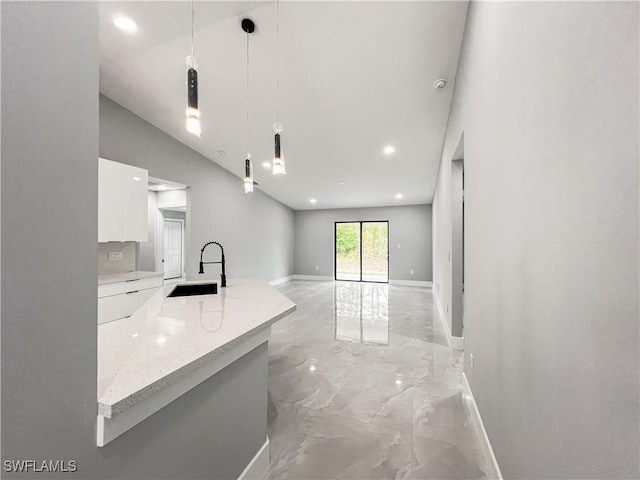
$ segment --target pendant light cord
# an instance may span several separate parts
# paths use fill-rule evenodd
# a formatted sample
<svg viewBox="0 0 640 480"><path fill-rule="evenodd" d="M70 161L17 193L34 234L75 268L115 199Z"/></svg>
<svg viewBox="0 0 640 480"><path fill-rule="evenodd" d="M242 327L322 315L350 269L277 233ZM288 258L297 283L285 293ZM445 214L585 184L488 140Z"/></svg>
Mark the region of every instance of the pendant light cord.
<svg viewBox="0 0 640 480"><path fill-rule="evenodd" d="M192 0L192 6L191 4L192 10L192 16L191 21L192 19L191 39L191 55L194 63L195 65L194 46L194 0Z"/></svg>
<svg viewBox="0 0 640 480"><path fill-rule="evenodd" d="M246 90L247 102L246 121L247 127L246 131L247 139L247 152L251 151L250 150L249 121L250 94L249 73L249 31L246 34Z"/></svg>
<svg viewBox="0 0 640 480"><path fill-rule="evenodd" d="M276 58L277 80L277 85L276 108L276 121L279 121L279 105L280 83L280 67L279 44L279 0L276 0Z"/></svg>

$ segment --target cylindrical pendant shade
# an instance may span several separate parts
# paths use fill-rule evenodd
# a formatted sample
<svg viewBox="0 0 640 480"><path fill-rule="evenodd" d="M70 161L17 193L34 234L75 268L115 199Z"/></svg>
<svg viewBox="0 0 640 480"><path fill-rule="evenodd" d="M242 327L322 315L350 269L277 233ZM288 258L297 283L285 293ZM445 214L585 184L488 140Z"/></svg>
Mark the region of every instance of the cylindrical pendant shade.
<svg viewBox="0 0 640 480"><path fill-rule="evenodd" d="M276 128L276 124L274 124L275 136L275 146L274 157L272 165L273 165L272 173L275 175L285 175L286 171L284 161L284 156L282 152L281 139L279 131L282 131L281 124L280 125L280 129Z"/></svg>
<svg viewBox="0 0 640 480"><path fill-rule="evenodd" d="M197 71L195 68L195 58L189 56L186 60L188 68L187 73L187 87L188 105L186 111L186 118L187 116L186 127L187 131L199 137L201 136L200 115L198 107L198 78Z"/></svg>
<svg viewBox="0 0 640 480"><path fill-rule="evenodd" d="M281 156L280 133L276 133L275 136L275 158L278 158L278 160Z"/></svg>
<svg viewBox="0 0 640 480"><path fill-rule="evenodd" d="M249 193L253 192L253 174L252 163L249 157L245 161L245 168L244 189L245 193Z"/></svg>
<svg viewBox="0 0 640 480"><path fill-rule="evenodd" d="M187 72L188 98L188 108L198 109L198 84L197 71L193 68L189 68Z"/></svg>

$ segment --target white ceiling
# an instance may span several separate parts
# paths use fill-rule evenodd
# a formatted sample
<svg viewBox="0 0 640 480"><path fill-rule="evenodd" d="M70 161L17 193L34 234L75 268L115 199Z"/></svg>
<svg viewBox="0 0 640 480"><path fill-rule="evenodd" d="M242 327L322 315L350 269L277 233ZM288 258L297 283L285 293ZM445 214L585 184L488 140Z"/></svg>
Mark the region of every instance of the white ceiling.
<svg viewBox="0 0 640 480"><path fill-rule="evenodd" d="M466 14L467 1L339 2L280 1L280 119L285 128L282 139L288 175L275 177L260 164L273 158L273 125L276 108L276 2L221 2L195 1L195 52L199 65L199 101L202 129L201 139L185 131L186 87L185 57L190 53L191 2L159 2L102 2L100 8L100 92L239 177L243 176L246 153L246 35L239 26L244 16L256 21L256 30L251 36L251 92L250 129L255 178L263 191L295 210L430 203L432 199ZM127 34L113 25L115 15L129 15L138 25L137 33ZM444 90L435 90L431 84L440 77L450 81ZM393 145L396 150L391 156L383 153L385 145Z"/></svg>

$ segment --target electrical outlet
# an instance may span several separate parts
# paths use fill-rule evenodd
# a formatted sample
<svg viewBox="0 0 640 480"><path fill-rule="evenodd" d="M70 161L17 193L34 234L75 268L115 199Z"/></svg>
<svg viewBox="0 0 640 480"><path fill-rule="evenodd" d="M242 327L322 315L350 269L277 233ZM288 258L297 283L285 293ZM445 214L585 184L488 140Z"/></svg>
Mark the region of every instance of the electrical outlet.
<svg viewBox="0 0 640 480"><path fill-rule="evenodd" d="M414 271L412 268L410 271L411 276L412 275L414 275Z"/></svg>
<svg viewBox="0 0 640 480"><path fill-rule="evenodd" d="M123 255L121 251L119 252L109 252L108 255L108 261L120 261L123 259Z"/></svg>
<svg viewBox="0 0 640 480"><path fill-rule="evenodd" d="M471 352L470 355L470 366L471 372L473 375L474 371L474 356Z"/></svg>

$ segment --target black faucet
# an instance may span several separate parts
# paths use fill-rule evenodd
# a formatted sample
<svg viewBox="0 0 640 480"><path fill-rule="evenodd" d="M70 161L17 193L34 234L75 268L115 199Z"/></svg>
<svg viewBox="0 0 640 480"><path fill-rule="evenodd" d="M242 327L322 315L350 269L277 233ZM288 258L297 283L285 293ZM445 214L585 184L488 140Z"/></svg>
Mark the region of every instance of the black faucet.
<svg viewBox="0 0 640 480"><path fill-rule="evenodd" d="M199 274L204 274L204 264L221 264L222 269L221 278L221 287L226 287L225 259L224 251L223 247L220 243L213 241L207 243L202 247L201 252L201 256L199 264ZM221 250L221 261L217 262L203 262L203 254L207 246L212 245L210 244L215 244L219 246Z"/></svg>

